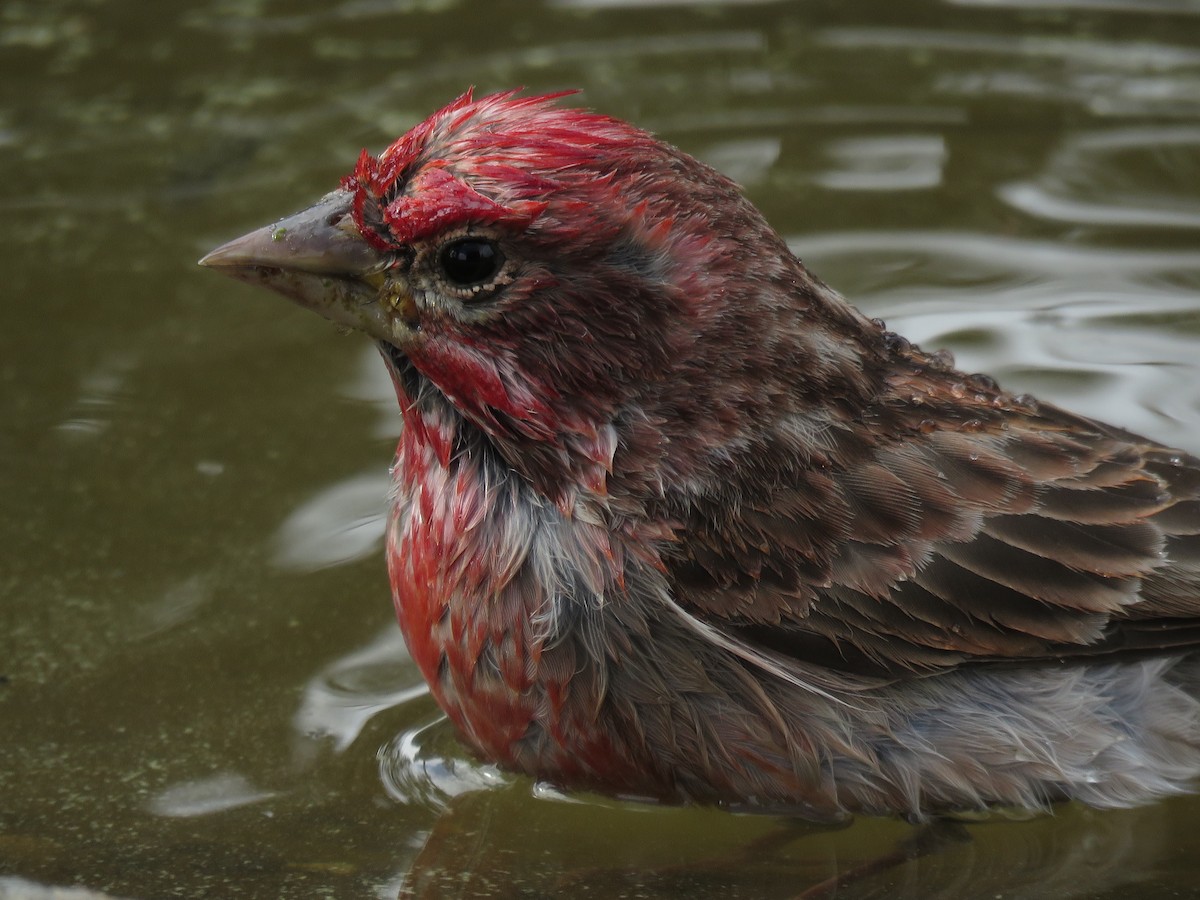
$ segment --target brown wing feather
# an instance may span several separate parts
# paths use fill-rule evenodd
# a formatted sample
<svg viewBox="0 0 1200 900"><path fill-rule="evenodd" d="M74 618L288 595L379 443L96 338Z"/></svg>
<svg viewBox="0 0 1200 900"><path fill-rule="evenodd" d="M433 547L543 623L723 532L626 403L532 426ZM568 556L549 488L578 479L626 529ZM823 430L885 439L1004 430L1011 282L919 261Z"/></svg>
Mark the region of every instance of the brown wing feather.
<svg viewBox="0 0 1200 900"><path fill-rule="evenodd" d="M1021 661L1200 646L1200 459L1046 405L999 403L979 420L939 411L944 428L914 427L901 415L870 430L845 427L833 452L808 468L780 464L763 478L771 459L786 460L788 449L767 438L756 448L755 472L773 488L768 496L753 496L749 481L732 485L673 514L684 525L665 562L680 601L695 614L778 653L854 671L885 672L937 669L973 660Z"/></svg>

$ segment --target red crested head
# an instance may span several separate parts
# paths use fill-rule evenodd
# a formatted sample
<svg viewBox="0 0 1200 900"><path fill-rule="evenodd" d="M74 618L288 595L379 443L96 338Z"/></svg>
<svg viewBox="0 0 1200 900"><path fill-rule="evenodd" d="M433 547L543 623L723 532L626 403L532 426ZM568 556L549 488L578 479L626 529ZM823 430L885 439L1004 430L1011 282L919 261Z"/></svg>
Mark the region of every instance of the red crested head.
<svg viewBox="0 0 1200 900"><path fill-rule="evenodd" d="M320 209L320 220L337 232L341 269L328 255L301 263L323 276L319 288L272 284L301 302L379 339L392 368L412 433L424 434L430 420L466 422L514 469L565 509L581 492L610 505L627 497L631 510L669 487L704 475L748 426L789 414L778 399L786 393L792 405L831 390L845 396L861 378L861 353L810 325L838 318L841 330L862 331L863 321L813 280L729 178L619 119L554 104L562 94L521 98L509 92L476 99L468 92L409 131L376 158L366 153ZM273 240L286 229L292 270L308 251L305 220L277 224ZM437 454L446 461L454 452L446 437Z"/></svg>
<svg viewBox="0 0 1200 900"><path fill-rule="evenodd" d="M342 187L354 193L354 220L369 242L384 251L459 226L471 224L501 224L513 228L527 228L547 208L547 197L558 191L571 170L593 169L606 150L632 147L652 139L623 122L583 111L557 109L552 102L572 92L518 98L515 90L475 100L470 90L401 137L376 158L364 150L353 173L343 179Z"/></svg>

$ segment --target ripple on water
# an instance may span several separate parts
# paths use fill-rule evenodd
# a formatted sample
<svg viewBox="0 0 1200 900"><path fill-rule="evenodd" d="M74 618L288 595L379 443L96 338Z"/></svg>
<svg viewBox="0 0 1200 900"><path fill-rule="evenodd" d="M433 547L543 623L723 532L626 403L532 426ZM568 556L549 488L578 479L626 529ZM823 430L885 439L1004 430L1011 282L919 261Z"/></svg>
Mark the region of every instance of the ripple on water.
<svg viewBox="0 0 1200 900"><path fill-rule="evenodd" d="M1052 155L1041 174L1032 179L1013 182L998 187L1000 197L1019 210L1041 218L1097 226L1200 228L1200 203L1193 188L1200 179L1200 127L1131 127L1088 133L1066 139Z"/></svg>
<svg viewBox="0 0 1200 900"><path fill-rule="evenodd" d="M1032 8L1038 10L1049 8L1064 10L1071 9L1136 13L1143 15L1155 13L1190 15L1200 15L1200 3L1195 0L1050 0L968 0L943 0L951 5L969 7L977 7L1019 9Z"/></svg>
<svg viewBox="0 0 1200 900"><path fill-rule="evenodd" d="M98 366L85 373L81 378L77 396L67 416L57 426L58 433L73 440L95 437L106 431L112 423L113 418L133 405L130 399L128 386L129 376L136 366L136 360L131 356L109 357Z"/></svg>
<svg viewBox="0 0 1200 900"><path fill-rule="evenodd" d="M941 183L947 153L944 139L939 135L908 134L879 137L845 139L833 142L826 148L831 164L827 170L814 176L817 184L830 189L864 191L904 191L933 188Z"/></svg>
<svg viewBox="0 0 1200 900"><path fill-rule="evenodd" d="M254 787L245 776L235 772L223 772L204 778L180 782L163 790L148 802L147 809L156 815L173 818L191 818L224 811L263 801L274 796L274 792L261 790Z"/></svg>
<svg viewBox="0 0 1200 900"><path fill-rule="evenodd" d="M496 766L480 763L466 756L445 716L439 713L397 735L381 747L377 756L381 780L387 793L398 802L432 808L444 807L450 799L466 793L495 788L510 781Z"/></svg>
<svg viewBox="0 0 1200 900"><path fill-rule="evenodd" d="M388 794L399 802L441 808L453 796L506 783L495 767L482 765L467 756L444 715L427 702L428 688L408 654L398 628L389 627L367 643L325 666L305 684L302 701L291 722L298 739L297 759L302 765L313 758L317 742L332 740L334 753L344 752L357 740L372 719L390 710L406 707L400 717L408 724L381 746L377 754L381 782Z"/></svg>
<svg viewBox="0 0 1200 900"><path fill-rule="evenodd" d="M301 703L293 718L293 729L307 739L331 738L336 752L341 752L351 745L371 718L384 711L410 702L427 694L428 688L411 661L398 628L391 625L367 644L339 658L319 671L305 686Z"/></svg>
<svg viewBox="0 0 1200 900"><path fill-rule="evenodd" d="M292 512L279 528L275 536L274 563L281 568L296 571L311 571L343 564L367 557L379 552L386 525L386 507L389 485L387 473L357 475L323 489Z"/></svg>
<svg viewBox="0 0 1200 900"><path fill-rule="evenodd" d="M702 159L745 187L755 184L765 179L768 173L778 160L782 149L782 140L776 136L725 140L711 145L699 154Z"/></svg>

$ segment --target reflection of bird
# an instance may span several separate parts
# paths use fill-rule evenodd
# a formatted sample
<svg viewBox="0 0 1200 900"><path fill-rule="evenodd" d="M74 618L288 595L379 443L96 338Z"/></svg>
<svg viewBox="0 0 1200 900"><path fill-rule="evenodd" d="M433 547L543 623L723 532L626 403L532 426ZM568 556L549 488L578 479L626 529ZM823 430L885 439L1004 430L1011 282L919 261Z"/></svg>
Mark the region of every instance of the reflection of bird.
<svg viewBox="0 0 1200 900"><path fill-rule="evenodd" d="M455 795L439 813L405 877L401 898L442 898L448 896L492 896L519 878L523 894L541 896L726 898L732 896L881 900L1035 900L1126 896L1143 896L1195 897L1195 873L1170 858L1180 830L1167 806L1098 813L1085 809L1068 809L1037 821L993 822L984 827L962 828L927 855L896 853L946 827L944 822L913 830L868 820L846 830L714 815L698 820L695 812L661 809L633 816L624 808L594 803L530 803L526 792L494 789Z"/></svg>
<svg viewBox="0 0 1200 900"><path fill-rule="evenodd" d="M509 94L454 101L375 158L363 153L353 174L312 209L224 245L203 262L273 290L376 339L394 380L405 423L396 460L388 558L397 611L414 658L461 734L483 757L565 786L832 818L851 810L925 815L1075 798L1100 806L1128 805L1185 789L1200 770L1199 673L1184 655L1200 643L1200 459L1001 389L988 377L964 374L864 317L808 272L726 177L625 123Z"/></svg>

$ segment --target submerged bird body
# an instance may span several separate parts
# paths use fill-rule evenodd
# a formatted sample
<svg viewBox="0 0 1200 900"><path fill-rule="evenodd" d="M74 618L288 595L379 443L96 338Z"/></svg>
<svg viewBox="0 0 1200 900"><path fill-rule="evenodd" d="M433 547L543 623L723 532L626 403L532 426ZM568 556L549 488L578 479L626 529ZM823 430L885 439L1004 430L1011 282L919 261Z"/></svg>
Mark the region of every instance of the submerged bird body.
<svg viewBox="0 0 1200 900"><path fill-rule="evenodd" d="M404 421L395 467L387 555L397 613L413 658L465 740L486 758L566 787L830 818L858 811L923 816L1004 805L1039 809L1060 798L1116 807L1190 789L1200 770L1200 669L1188 655L1200 644L1200 460L1128 433L1004 391L986 376L964 374L864 317L808 272L730 181L698 161L617 120L510 94L457 100L374 158L364 153L351 177L313 209L219 248L205 260L375 337L392 374Z"/></svg>

